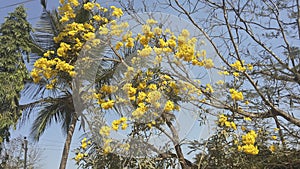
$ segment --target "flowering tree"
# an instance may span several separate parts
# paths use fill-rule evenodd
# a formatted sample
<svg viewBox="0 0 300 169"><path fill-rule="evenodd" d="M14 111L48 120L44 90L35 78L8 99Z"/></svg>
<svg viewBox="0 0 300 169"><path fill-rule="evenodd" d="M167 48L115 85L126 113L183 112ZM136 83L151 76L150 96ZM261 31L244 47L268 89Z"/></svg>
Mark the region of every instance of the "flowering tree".
<svg viewBox="0 0 300 169"><path fill-rule="evenodd" d="M297 148L299 137L299 115L297 115L299 108L299 77L299 34L300 30L299 17L299 1L225 1L171 1L168 0L150 4L143 0L144 9L133 7L134 0L120 3L131 15L138 11L160 11L168 9L171 13L176 13L185 18L197 29L204 34L222 62L221 66L214 66L226 77L224 83L227 96L221 99L210 97L205 104L222 110L219 116L217 133L204 143L194 142L191 146L200 152L196 163L204 167L223 167L235 166L239 168L260 167L258 168L285 166L287 161L291 164L287 167L298 167L298 160L292 157L296 154L300 154ZM263 156L265 160L258 160Z"/></svg>
<svg viewBox="0 0 300 169"><path fill-rule="evenodd" d="M262 1L259 7L254 1L238 2L186 1L182 3L176 1L157 2L163 7L186 17L192 27L185 26L182 20L175 22L177 26L172 26L173 19L169 20L158 14L150 13L144 15L135 13L137 9L130 0L127 5L121 4L131 17L127 22L122 10L114 6L104 7L95 2L81 2L74 0L61 0L57 19L52 21L56 27L53 39L53 43L35 63L31 75L35 83L43 85L49 91L58 91L60 97L53 99L51 95L35 105L47 102L41 114L37 119L37 123L42 122L36 129L42 134L50 118L62 119L69 132L63 157L61 168L64 168L73 131L78 119L87 124L87 137L82 140L80 148L76 149L75 161L84 168L92 167L97 168L174 168L180 166L184 168L207 168L228 167L244 168L250 165L254 168L267 166L277 158L284 156L272 166L284 165L285 153L291 157L299 152L290 147L296 144L294 140L299 137L297 129L300 125L300 120L296 114L298 105L299 53L297 44L299 22L287 21L300 13L297 2L284 2ZM201 141L183 134L178 122L192 113L195 120L204 123L206 118L216 120L212 136L208 140ZM209 11L207 15L197 15L201 8ZM297 160L289 159L292 166L297 167ZM151 5L143 1L146 12ZM266 156L267 160L261 161L260 155ZM192 154L196 160L187 157ZM151 10L159 12L159 7ZM191 121L184 121L187 126Z"/></svg>

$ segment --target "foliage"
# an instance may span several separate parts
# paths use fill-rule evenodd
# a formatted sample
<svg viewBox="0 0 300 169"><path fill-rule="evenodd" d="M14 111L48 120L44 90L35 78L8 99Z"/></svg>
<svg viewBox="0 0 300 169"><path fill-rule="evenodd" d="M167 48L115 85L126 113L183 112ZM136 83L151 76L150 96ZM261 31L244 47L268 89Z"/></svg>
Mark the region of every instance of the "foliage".
<svg viewBox="0 0 300 169"><path fill-rule="evenodd" d="M8 142L4 143L2 146L3 151L1 152L0 156L1 161L0 168L7 169L23 168L24 166L24 140L22 137L18 137L13 139ZM27 167L28 169L32 169L39 168L41 164L39 163L42 157L41 156L41 149L34 144L30 143L28 144L27 161Z"/></svg>
<svg viewBox="0 0 300 169"><path fill-rule="evenodd" d="M30 53L30 38L31 26L26 19L27 15L23 6L21 6L16 8L14 12L10 13L3 24L1 25L0 32L1 35L0 40L1 45L0 48L0 99L1 97L0 104L1 104L0 111L0 144L4 141L8 141L10 135L9 130L13 125L14 128L18 120L21 115L21 111L19 107L19 101L21 92L24 87L25 81L29 79L26 67L24 61L24 55Z"/></svg>

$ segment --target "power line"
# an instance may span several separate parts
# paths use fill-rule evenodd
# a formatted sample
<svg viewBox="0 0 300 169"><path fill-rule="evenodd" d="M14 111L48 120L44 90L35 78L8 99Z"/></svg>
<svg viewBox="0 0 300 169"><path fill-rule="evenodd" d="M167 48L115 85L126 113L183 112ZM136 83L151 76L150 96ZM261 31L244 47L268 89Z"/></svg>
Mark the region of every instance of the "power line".
<svg viewBox="0 0 300 169"><path fill-rule="evenodd" d="M34 0L26 0L26 1L15 3L13 4L0 7L0 9L3 9L14 6L27 3L32 1L36 1Z"/></svg>

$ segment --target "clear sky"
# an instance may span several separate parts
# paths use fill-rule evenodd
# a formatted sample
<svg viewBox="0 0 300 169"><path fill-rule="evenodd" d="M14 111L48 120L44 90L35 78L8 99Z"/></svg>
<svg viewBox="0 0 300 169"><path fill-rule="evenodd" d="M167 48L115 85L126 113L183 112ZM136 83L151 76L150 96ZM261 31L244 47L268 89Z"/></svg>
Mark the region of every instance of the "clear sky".
<svg viewBox="0 0 300 169"><path fill-rule="evenodd" d="M43 169L55 169L59 167L60 160L63 148L65 137L62 133L60 127L57 125L52 125L42 136L40 140L37 145L39 149L43 152L42 155L42 161L40 161L41 167ZM4 23L4 17L8 15L8 13L13 12L15 8L19 5L23 3L26 9L27 9L28 19L34 27L34 25L38 20L40 16L42 11L42 7L40 4L40 0L0 0L0 23ZM17 130L12 132L12 138L19 136L29 136L30 130L30 121L25 126L21 126L21 128ZM71 150L75 149L76 147L80 146L80 139L82 132L78 132L78 130L75 130L75 134L72 141ZM74 157L74 153L70 151L69 158L70 159L68 162L67 169L72 169L76 168L74 160L71 160L72 157ZM57 8L58 4L58 0L48 0L48 4L47 8L52 9ZM33 140L28 140L31 141Z"/></svg>

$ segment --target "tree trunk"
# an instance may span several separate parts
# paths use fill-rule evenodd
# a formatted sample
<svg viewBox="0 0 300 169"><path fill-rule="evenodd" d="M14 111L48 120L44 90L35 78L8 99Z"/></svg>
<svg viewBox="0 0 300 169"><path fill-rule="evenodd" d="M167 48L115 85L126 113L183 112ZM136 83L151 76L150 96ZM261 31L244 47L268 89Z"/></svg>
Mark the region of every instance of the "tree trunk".
<svg viewBox="0 0 300 169"><path fill-rule="evenodd" d="M63 151L60 165L59 169L65 169L66 167L67 162L70 149L70 147L74 131L76 126L77 121L77 117L78 116L74 115L71 122L67 135L66 140L65 142Z"/></svg>

